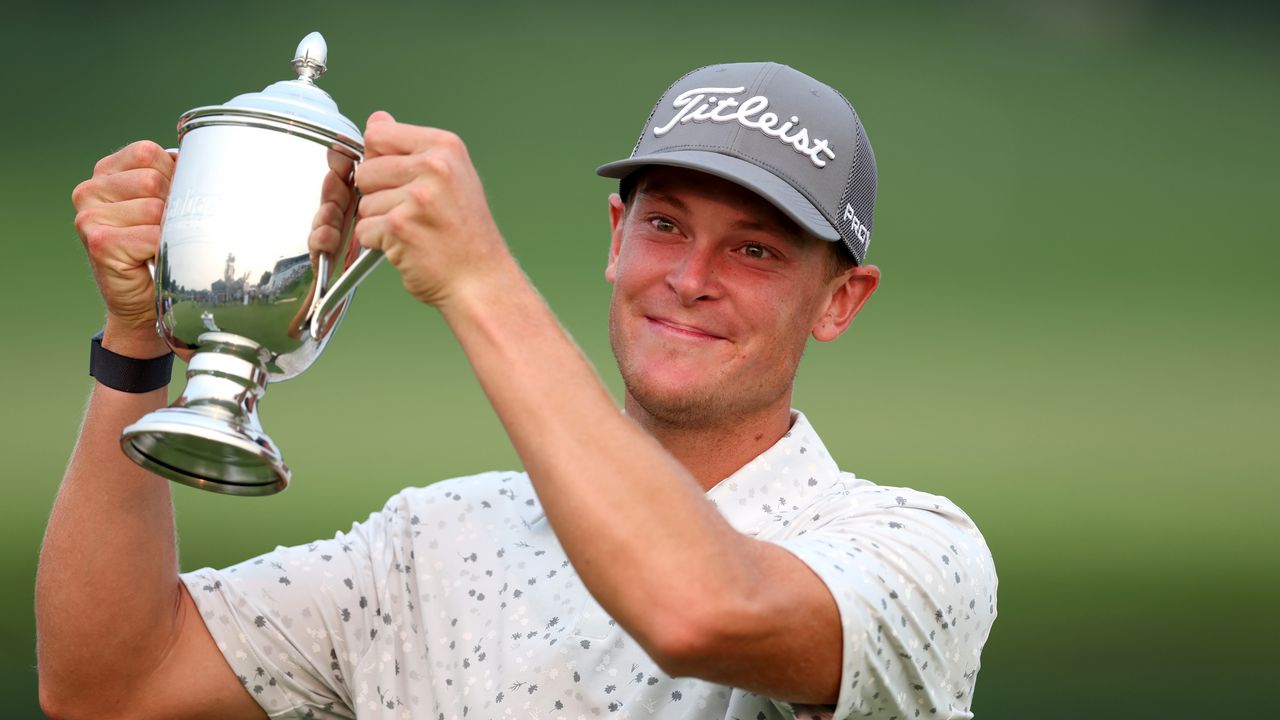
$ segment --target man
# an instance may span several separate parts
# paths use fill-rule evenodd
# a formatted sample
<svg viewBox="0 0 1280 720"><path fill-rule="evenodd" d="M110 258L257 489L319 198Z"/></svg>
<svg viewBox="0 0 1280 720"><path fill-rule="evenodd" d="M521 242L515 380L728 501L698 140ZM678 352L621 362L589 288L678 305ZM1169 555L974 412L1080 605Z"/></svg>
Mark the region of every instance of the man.
<svg viewBox="0 0 1280 720"><path fill-rule="evenodd" d="M803 415L790 409L793 379L808 335L827 342L844 332L878 284L879 270L863 263L872 227L875 162L860 120L838 92L784 65L753 63L705 67L678 80L659 101L631 158L599 169L623 182L610 201L610 337L627 390L623 415L508 253L461 140L444 131L401 124L382 111L369 117L357 183L364 193L354 237L384 251L413 297L438 308L461 344L528 473L490 473L406 490L348 533L218 570L178 575L168 485L136 469L118 450L119 429L164 402L164 392L128 393L97 385L47 533L37 586L42 704L54 718L305 717L790 717L799 712L849 717L968 717L979 655L995 614L995 574L983 538L964 514L944 498L870 483L838 470ZM172 160L155 145L139 142L103 160L74 194L78 224L109 311L102 346L129 359L162 356L145 262L154 252Z"/></svg>

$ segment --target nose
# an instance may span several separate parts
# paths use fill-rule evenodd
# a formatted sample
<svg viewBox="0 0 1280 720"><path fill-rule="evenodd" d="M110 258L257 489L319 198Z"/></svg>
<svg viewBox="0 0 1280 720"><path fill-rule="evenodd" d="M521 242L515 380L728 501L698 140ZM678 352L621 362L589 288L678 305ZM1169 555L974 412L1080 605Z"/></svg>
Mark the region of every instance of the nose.
<svg viewBox="0 0 1280 720"><path fill-rule="evenodd" d="M692 305L700 301L712 299L719 296L720 290L714 248L702 243L693 242L687 245L685 251L671 269L666 278L667 284L684 305Z"/></svg>

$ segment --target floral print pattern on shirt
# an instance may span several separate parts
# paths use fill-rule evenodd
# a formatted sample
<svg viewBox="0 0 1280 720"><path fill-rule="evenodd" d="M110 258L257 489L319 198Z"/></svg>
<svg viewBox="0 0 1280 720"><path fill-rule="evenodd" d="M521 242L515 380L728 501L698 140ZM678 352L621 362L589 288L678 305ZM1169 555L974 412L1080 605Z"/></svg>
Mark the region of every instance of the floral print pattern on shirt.
<svg viewBox="0 0 1280 720"><path fill-rule="evenodd" d="M839 607L844 639L841 691L835 708L802 707L697 679L667 677L591 597L569 564L526 476L513 472L494 472L403 490L367 520L333 538L277 550L223 570L203 569L182 575L217 645L250 694L274 718L515 718L541 720L588 718L737 718L754 720L791 717L968 718L981 650L996 614L994 565L984 540L968 517L947 499L903 488L881 487L839 470L802 414L795 412L792 430L785 437L706 494L735 529L786 548L809 565L830 589Z"/></svg>

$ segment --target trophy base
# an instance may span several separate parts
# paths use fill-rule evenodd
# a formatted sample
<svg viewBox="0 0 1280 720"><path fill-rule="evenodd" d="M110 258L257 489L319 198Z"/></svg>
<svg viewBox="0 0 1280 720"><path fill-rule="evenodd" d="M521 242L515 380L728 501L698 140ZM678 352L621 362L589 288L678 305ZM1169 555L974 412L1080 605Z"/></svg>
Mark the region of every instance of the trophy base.
<svg viewBox="0 0 1280 720"><path fill-rule="evenodd" d="M277 493L288 485L290 473L273 442L264 434L239 428L234 424L196 408L171 407L152 412L124 430L121 440L123 451L140 466L167 479L193 487L223 494L259 496Z"/></svg>
<svg viewBox="0 0 1280 720"><path fill-rule="evenodd" d="M149 413L123 431L120 442L124 453L142 467L167 479L197 488L224 494L258 496L277 493L287 487L291 474L274 442L262 431L257 415L257 405L266 389L265 353L261 346L245 338L227 333L211 332L200 336L200 347L188 364L187 385L181 397L172 406Z"/></svg>

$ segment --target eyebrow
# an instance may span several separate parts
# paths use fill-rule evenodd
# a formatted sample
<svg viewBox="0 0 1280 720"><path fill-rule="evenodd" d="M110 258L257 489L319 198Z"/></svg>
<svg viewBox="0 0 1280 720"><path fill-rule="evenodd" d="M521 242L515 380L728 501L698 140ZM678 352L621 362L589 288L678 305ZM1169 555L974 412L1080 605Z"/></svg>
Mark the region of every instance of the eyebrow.
<svg viewBox="0 0 1280 720"><path fill-rule="evenodd" d="M642 187L636 190L636 198L646 198L658 200L675 206L682 211L688 211L687 205L680 200L676 195L658 190L649 190Z"/></svg>

